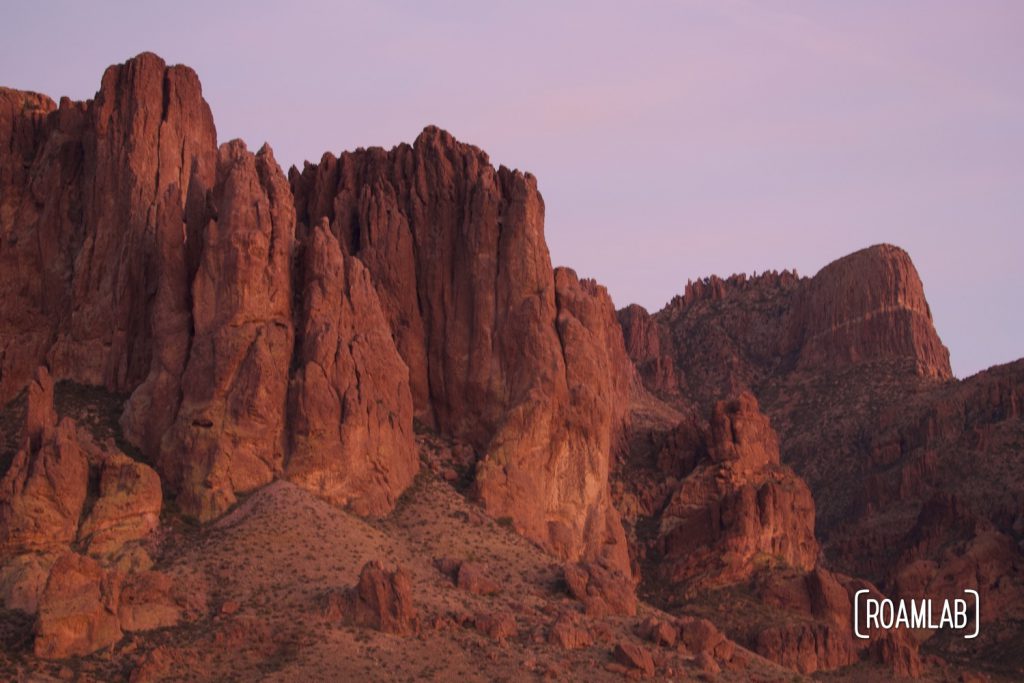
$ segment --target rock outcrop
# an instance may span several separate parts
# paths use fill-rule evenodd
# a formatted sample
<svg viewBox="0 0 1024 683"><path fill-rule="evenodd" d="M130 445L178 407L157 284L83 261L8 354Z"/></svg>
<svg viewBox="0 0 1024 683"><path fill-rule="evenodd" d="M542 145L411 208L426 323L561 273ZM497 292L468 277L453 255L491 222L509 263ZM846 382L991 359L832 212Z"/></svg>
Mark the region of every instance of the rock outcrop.
<svg viewBox="0 0 1024 683"><path fill-rule="evenodd" d="M99 467L99 494L88 515L78 528L77 537L85 546L89 555L99 557L111 555L127 543L146 537L158 527L162 505L162 492L160 478L153 469L118 452L114 452L107 455Z"/></svg>
<svg viewBox="0 0 1024 683"><path fill-rule="evenodd" d="M649 389L670 399L684 396L708 407L722 395L733 395L745 390L760 390L765 383L795 372L838 372L876 362L894 366L900 375L946 381L952 377L947 350L937 335L918 273L905 250L883 243L848 255L822 268L813 278L800 278L793 271L769 272L754 276L736 275L723 279L713 276L687 284L684 294L676 297L662 310L652 315L637 305L624 308L618 314L625 333L627 349Z"/></svg>
<svg viewBox="0 0 1024 683"><path fill-rule="evenodd" d="M946 379L952 378L948 351L937 335L919 276L908 254L893 245L882 244L850 254L826 266L800 289L786 324L790 348L799 349L798 368L827 367L876 359L904 359L910 361L918 375Z"/></svg>
<svg viewBox="0 0 1024 683"><path fill-rule="evenodd" d="M548 642L566 650L571 650L588 647L594 643L593 635L581 624L578 616L572 612L564 612L553 622L548 635Z"/></svg>
<svg viewBox="0 0 1024 683"><path fill-rule="evenodd" d="M898 675L917 675L923 667L915 639L898 631L872 638L869 646L849 640L849 596L813 607L809 585L825 571L821 564L876 582L892 598L953 597L953 586L973 585L982 592L983 620L1002 622L997 632L1019 617L1022 563L1013 522L1020 517L1021 479L1006 467L1021 433L1021 362L993 369L962 382L952 381L947 352L936 334L918 274L905 251L880 244L835 261L810 279L788 272L706 279L688 285L685 293L653 316L636 306L618 312L627 346L646 387L685 413L693 404L711 406L718 393L751 390L779 433L781 459L806 480L817 502L817 531L824 550L782 571L759 552L739 562L741 582L778 586L793 579L779 600L758 588L758 598L789 614L754 634L736 634L737 639L783 665L804 672L842 667L867 656L886 663ZM647 438L632 437L649 451L646 475L624 472L620 495L628 504L632 534L649 529L643 516L672 523L682 497L699 500L723 481L698 477L717 458L713 424L708 433L705 456L692 445L692 429L675 428ZM777 480L772 493L745 507L715 505L710 511L724 519L770 518L811 499ZM672 560L672 537L661 534L647 569L662 577L674 569L684 576L693 573ZM726 570L735 548L712 551L710 575L734 585ZM697 535L681 528L679 539L702 546ZM856 580L844 578L838 595L851 592ZM694 557L684 543L675 557ZM750 462L763 461L764 454L747 453ZM641 558L648 546L635 539Z"/></svg>
<svg viewBox="0 0 1024 683"><path fill-rule="evenodd" d="M68 553L61 556L53 566L40 600L35 632L34 652L39 658L56 659L86 655L118 642L123 636L117 614L120 591L119 576L103 569L95 560L75 553Z"/></svg>
<svg viewBox="0 0 1024 683"><path fill-rule="evenodd" d="M289 189L269 147L264 146L257 155L250 154L239 140L220 147L215 185L208 198L198 265L192 287L194 333L182 381L181 402L172 428L164 435L159 458L160 471L177 490L181 509L204 522L222 513L236 501L235 495L268 483L283 471L285 455L285 413L288 385L288 371L293 349L291 264L295 219Z"/></svg>
<svg viewBox="0 0 1024 683"><path fill-rule="evenodd" d="M756 399L748 392L735 399L717 403L711 417L707 446L708 458L683 480L661 513L658 545L664 559L657 570L673 580L694 590L734 583L748 579L761 565L775 562L805 570L814 567L818 554L818 545L814 535L814 503L807 485L787 467L780 463L778 441L767 417L760 412Z"/></svg>
<svg viewBox="0 0 1024 683"><path fill-rule="evenodd" d="M124 435L153 461L181 511L203 522L219 516L243 493L283 476L358 514L387 514L419 468L411 436L413 417L481 453L473 490L492 517L512 519L517 530L566 559L598 560L628 573L626 541L607 486L610 463L636 380L607 291L567 270L553 271L543 235L544 206L532 175L491 166L486 154L431 126L412 145L326 156L286 181L267 146L253 156L239 140L216 147L216 130L195 73L145 54L107 71L95 100L56 104L39 95L4 90L0 133L15 152L2 168L4 250L0 313L0 401L12 397L44 358L55 376L131 394L121 419Z"/></svg>
<svg viewBox="0 0 1024 683"><path fill-rule="evenodd" d="M13 153L0 160L0 271L0 402L6 403L26 384L36 366L45 361L54 377L131 394L120 420L125 436L154 463L183 511L203 521L221 514L243 493L283 475L290 459L294 479L334 502L366 514L386 514L417 469L407 375L367 276L343 248L346 278L306 270L335 263L325 243L295 235L296 212L290 187L267 146L254 156L238 140L217 148L213 119L195 73L147 53L107 70L94 100L56 104L44 96L5 89L0 93L0 135ZM324 377L312 377L317 362L325 365ZM297 430L285 426L292 408Z"/></svg>
<svg viewBox="0 0 1024 683"><path fill-rule="evenodd" d="M291 446L287 469L288 478L333 503L350 508L362 515L388 513L415 475L419 465L412 434L412 404L407 367L396 350L368 271L359 260L344 253L325 220L312 229L304 246L303 308L298 317L297 367L290 392Z"/></svg>
<svg viewBox="0 0 1024 683"><path fill-rule="evenodd" d="M414 412L417 418L444 434L465 440L484 456L477 467L475 492L493 517L509 517L520 532L569 559L602 557L625 570L628 566L623 534L607 490L607 470L631 369L621 346L621 337L606 293L566 272L554 276L543 234L544 207L533 176L492 166L484 153L431 126L411 145L324 156L320 163L290 174L300 224L311 226L326 218L345 252L357 257L368 269L398 349L408 368Z"/></svg>
<svg viewBox="0 0 1024 683"><path fill-rule="evenodd" d="M25 430L22 447L17 453L0 484L0 559L29 551L52 551L65 547L75 539L87 492L89 476L89 460L78 440L77 428L73 420L65 418L58 423L53 406L53 382L45 368L41 367L29 388Z"/></svg>
<svg viewBox="0 0 1024 683"><path fill-rule="evenodd" d="M362 568L356 585L351 588L328 593L325 598L323 608L324 615L329 621L369 628L397 635L412 635L418 628L418 619L412 596L412 587L409 577L400 567L389 573L379 561L370 561Z"/></svg>
<svg viewBox="0 0 1024 683"><path fill-rule="evenodd" d="M167 67L161 59L147 52L122 65L108 68L95 99L84 103L63 99L59 107L38 95L5 90L0 133L18 152L5 156L0 230L5 247L0 253L2 284L0 401L5 402L23 386L37 365L47 359L54 376L129 392L150 374L152 322L150 298L166 276L159 244L168 230L181 241L181 212L192 178L212 178L217 136L195 72L184 66Z"/></svg>
<svg viewBox="0 0 1024 683"><path fill-rule="evenodd" d="M188 608L195 600L196 586L188 586L189 595L168 576L159 572L148 571L127 575L115 570L105 568L92 558L71 552L60 556L53 565L40 598L35 625L34 654L43 659L58 659L87 655L115 644L127 633L173 626L189 615Z"/></svg>
<svg viewBox="0 0 1024 683"><path fill-rule="evenodd" d="M54 384L45 367L40 367L27 393L23 442L0 486L0 606L40 617L39 656L62 657L93 651L120 637L116 621L108 623L109 606L116 603L122 576L112 578L94 558L129 571L152 564L147 553L132 541L141 541L158 527L162 503L161 483L155 471L120 452L111 442L100 447L85 428L78 427L71 417L59 418L54 405ZM68 551L79 548L93 557L86 557ZM97 481L99 490L91 490L90 481Z"/></svg>
<svg viewBox="0 0 1024 683"><path fill-rule="evenodd" d="M874 657L900 676L923 673L917 638L898 630L856 642L851 636L851 595L862 586L898 597L955 597L964 585L980 590L986 631L1012 637L1024 617L1024 479L1016 470L1024 424L1024 360L955 382L913 262L899 248L879 244L837 260L809 279L788 271L694 281L658 314L631 305L617 314L604 287L551 264L544 238L544 205L533 176L493 165L486 154L431 126L410 145L345 153L284 176L267 145L252 155L239 140L221 146L195 73L147 53L107 70L94 100L78 102L0 88L0 404L25 406L23 434L5 428L0 464L0 598L5 608L36 615L35 653L42 658L79 657L113 645L126 633L174 625L197 610L169 576L149 570L166 490L177 510L204 523L223 514L244 494L282 477L359 516L387 516L416 475L420 463L413 428L452 446L449 460L427 458L441 478L474 497L488 514L563 559L566 588L578 601L547 611L532 637L567 649L619 643L611 671L672 675L669 650L711 673L731 663L740 643L794 671L810 675ZM329 620L408 636L419 631L409 574L368 563L353 588L326 595ZM471 602L505 602L456 620L497 641L517 637L529 616L509 611L503 586L475 561L438 563ZM259 639L258 657L280 655L268 623L225 601L209 641L223 648ZM119 408L76 421L55 409L54 382L106 388ZM640 577L646 593L676 615L646 619L635 633L611 635L603 621L635 616ZM756 606L757 619L742 622L737 603ZM932 653L951 646L935 638Z"/></svg>

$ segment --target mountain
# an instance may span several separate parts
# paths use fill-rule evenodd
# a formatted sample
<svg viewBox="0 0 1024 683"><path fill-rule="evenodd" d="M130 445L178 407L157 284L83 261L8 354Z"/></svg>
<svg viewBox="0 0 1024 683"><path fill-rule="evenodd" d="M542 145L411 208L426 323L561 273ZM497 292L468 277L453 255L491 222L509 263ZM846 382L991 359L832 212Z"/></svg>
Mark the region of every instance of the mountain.
<svg viewBox="0 0 1024 683"><path fill-rule="evenodd" d="M617 312L605 287L566 268L553 268L544 237L544 203L533 175L492 165L486 153L430 125L411 144L332 154L284 173L267 144L254 153L239 139L220 144L196 73L146 53L106 70L95 98L83 102L0 88L0 422L0 670L7 676L143 681L182 678L501 678L528 675L587 680L642 676L776 679L808 673L945 677L959 671L1012 676L1023 662L987 656L1019 636L1024 508L1020 482L1022 362L955 381L910 256L886 244L845 257L808 279L789 272L699 280L654 316L635 305ZM981 589L984 651L947 638L897 630L858 640L852 634L851 598L858 589L899 597L949 593L966 582Z"/></svg>
<svg viewBox="0 0 1024 683"><path fill-rule="evenodd" d="M1024 579L1024 481L1020 478L1024 440L1024 360L993 368L961 381L952 378L947 353L934 328L920 279L907 253L890 245L876 245L835 261L808 279L789 272L704 279L689 283L684 294L653 315L636 305L619 311L627 348L649 390L681 410L707 410L717 396L745 390L756 396L779 436L781 461L808 483L816 505L815 532L829 569L872 581L888 595L904 598L957 597L965 586L980 591L982 640L969 646L940 638L925 642L925 651L961 664L971 660L970 651L985 652L993 672L1017 672L1022 662L1008 645L1019 640ZM647 505L636 525L666 513Z"/></svg>

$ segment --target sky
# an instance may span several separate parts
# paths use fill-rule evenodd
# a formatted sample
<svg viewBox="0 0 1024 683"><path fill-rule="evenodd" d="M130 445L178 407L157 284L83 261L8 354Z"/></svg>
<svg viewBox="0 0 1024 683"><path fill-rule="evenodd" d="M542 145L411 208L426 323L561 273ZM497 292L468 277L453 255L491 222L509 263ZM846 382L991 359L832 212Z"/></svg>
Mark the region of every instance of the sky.
<svg viewBox="0 0 1024 683"><path fill-rule="evenodd" d="M268 140L282 166L318 160L324 152L411 141L430 123L488 151L492 162L535 173L546 204L546 235L555 265L568 265L606 285L618 307L635 302L654 311L699 276L791 268L806 276L846 253L884 241L906 248L921 274L937 327L959 378L1024 355L1024 3L1013 0L800 1L687 0L638 2L257 2L6 2L0 10L0 84L83 100L95 94L104 68L146 50L197 69L222 142L241 136L253 149Z"/></svg>

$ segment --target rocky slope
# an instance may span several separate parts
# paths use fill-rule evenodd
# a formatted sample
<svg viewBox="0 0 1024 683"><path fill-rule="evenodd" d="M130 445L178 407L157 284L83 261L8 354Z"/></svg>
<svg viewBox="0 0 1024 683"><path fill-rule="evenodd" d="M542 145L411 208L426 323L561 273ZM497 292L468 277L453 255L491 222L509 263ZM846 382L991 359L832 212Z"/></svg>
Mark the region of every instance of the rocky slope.
<svg viewBox="0 0 1024 683"><path fill-rule="evenodd" d="M615 681L646 676L691 679L709 675L724 681L783 679L791 673L728 639L708 620L688 614L670 615L634 597L632 583L596 564L581 599L574 591L577 564L565 564L484 511L460 492L460 479L473 466L459 457L467 446L431 432L415 437L421 472L386 518L360 517L285 479L260 488L216 521L197 527L164 505L159 528L134 543L150 560L146 568L110 563L65 547L43 573L37 607L15 602L6 593L0 615L0 677L13 680L125 681L258 679L275 680L492 680L514 678ZM75 423L82 438L95 440L110 432L117 439L119 397L66 382L55 386L56 418ZM8 587L7 575L0 575L0 590ZM595 599L612 608L594 610Z"/></svg>

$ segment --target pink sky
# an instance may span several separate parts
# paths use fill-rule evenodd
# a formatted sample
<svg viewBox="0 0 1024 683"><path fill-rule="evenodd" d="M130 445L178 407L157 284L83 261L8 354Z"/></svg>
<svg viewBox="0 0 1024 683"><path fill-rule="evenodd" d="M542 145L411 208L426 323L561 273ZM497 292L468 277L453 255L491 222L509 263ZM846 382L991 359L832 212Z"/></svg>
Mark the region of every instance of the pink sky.
<svg viewBox="0 0 1024 683"><path fill-rule="evenodd" d="M795 267L804 275L853 250L885 240L908 249L922 276L938 327L959 377L1024 354L1024 59L1024 2L792 2L696 0L635 3L262 3L31 3L0 9L0 84L82 99L93 96L105 67L147 49L199 71L222 141L242 136L253 148L268 139L282 165L318 159L324 151L411 141L425 124L434 123L489 151L494 162L535 172L547 205L547 236L554 261L606 283L618 306L636 301L656 311L692 277Z"/></svg>

